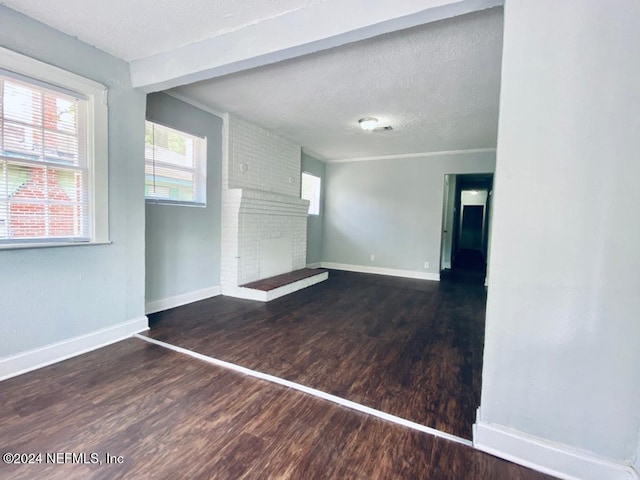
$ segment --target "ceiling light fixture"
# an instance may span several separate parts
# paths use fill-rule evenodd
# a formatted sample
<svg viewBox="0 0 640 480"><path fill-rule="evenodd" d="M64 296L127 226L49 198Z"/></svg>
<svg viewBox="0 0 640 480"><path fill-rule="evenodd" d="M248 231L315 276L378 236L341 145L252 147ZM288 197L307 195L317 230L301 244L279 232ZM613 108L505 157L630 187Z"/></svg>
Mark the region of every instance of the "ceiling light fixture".
<svg viewBox="0 0 640 480"><path fill-rule="evenodd" d="M358 121L361 128L366 131L371 131L375 129L377 127L378 123L378 119L373 117L364 117L366 118L362 118Z"/></svg>

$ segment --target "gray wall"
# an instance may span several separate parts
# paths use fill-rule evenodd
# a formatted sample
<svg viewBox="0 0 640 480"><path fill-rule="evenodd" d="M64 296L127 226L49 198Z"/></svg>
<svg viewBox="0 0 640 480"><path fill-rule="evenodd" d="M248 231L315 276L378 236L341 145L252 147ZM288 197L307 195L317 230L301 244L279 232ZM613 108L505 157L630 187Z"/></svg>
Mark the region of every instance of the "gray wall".
<svg viewBox="0 0 640 480"><path fill-rule="evenodd" d="M435 274L439 274L444 181L444 174L493 172L495 165L495 152L483 152L432 156L415 158L327 164L323 261L363 266L388 268ZM377 260L370 262L370 254L375 254ZM429 261L429 269L424 268L424 261Z"/></svg>
<svg viewBox="0 0 640 480"><path fill-rule="evenodd" d="M222 119L162 93L148 95L147 102L147 119L196 135L205 136L207 140L207 207L193 207L151 204L146 204L146 299L147 303L220 285L220 247L221 203L221 171Z"/></svg>
<svg viewBox="0 0 640 480"><path fill-rule="evenodd" d="M323 238L323 230L325 207L325 164L321 161L302 152L302 172L307 172L321 178L321 194L320 211L318 216L309 216L307 226L307 264L312 264L322 262Z"/></svg>
<svg viewBox="0 0 640 480"><path fill-rule="evenodd" d="M636 455L640 422L640 274L639 222L640 198L637 193L637 180L640 176L637 139L640 128L640 57L632 46L640 45L640 3L635 0L619 0L613 9L607 2L588 2L587 8L582 1L533 0L508 3L506 10L501 100L488 299L481 407L481 419L630 465Z"/></svg>
<svg viewBox="0 0 640 480"><path fill-rule="evenodd" d="M0 5L0 45L15 51L102 83L109 87L109 222L111 245L66 247L0 251L0 331L0 356L13 354L85 334L144 315L144 167L144 120L145 96L131 88L127 64L79 41L5 8Z"/></svg>

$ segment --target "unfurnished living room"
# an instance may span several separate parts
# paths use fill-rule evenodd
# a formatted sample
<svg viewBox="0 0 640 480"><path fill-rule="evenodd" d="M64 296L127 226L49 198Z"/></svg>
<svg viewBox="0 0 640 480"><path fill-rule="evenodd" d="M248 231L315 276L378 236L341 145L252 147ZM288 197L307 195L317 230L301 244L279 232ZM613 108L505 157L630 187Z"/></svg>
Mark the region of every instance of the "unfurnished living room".
<svg viewBox="0 0 640 480"><path fill-rule="evenodd" d="M640 270L637 135L640 129L639 3L634 0L409 0L367 3L357 0L182 1L2 0L0 4L0 463L0 478L423 479L640 480Z"/></svg>

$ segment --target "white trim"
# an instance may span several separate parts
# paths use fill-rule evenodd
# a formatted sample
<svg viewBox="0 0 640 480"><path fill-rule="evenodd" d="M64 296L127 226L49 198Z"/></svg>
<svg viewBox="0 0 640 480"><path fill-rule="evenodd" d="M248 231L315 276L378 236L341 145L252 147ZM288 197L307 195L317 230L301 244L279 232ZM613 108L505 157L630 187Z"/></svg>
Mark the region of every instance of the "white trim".
<svg viewBox="0 0 640 480"><path fill-rule="evenodd" d="M410 428L458 443L467 446L472 446L472 442L466 439L419 424L360 404L340 397L284 379L247 368L195 352L145 336L135 335L140 339L192 357L220 367L228 369L256 378L287 387L342 406L367 414Z"/></svg>
<svg viewBox="0 0 640 480"><path fill-rule="evenodd" d="M176 206L186 205L184 206L207 207L207 138L198 134L168 126L163 123L147 119L145 123L145 132L150 129L151 135L150 144L145 137L145 202L159 204L165 203ZM156 173L156 166L165 171L164 176L171 176L168 171L174 174L182 174L191 176L191 184L194 198L190 200L172 198L170 191L158 194L155 190L156 178L161 175ZM175 158L176 153L158 143L158 140L172 134L179 137L187 144L191 144L193 149L187 149L183 159ZM154 193L147 192L147 186L153 186ZM147 183L147 176L151 176L151 182ZM185 164L186 159L190 160L190 164ZM183 178L182 183L188 183Z"/></svg>
<svg viewBox="0 0 640 480"><path fill-rule="evenodd" d="M90 333L0 359L0 381L71 358L125 339L149 329L147 316L142 316Z"/></svg>
<svg viewBox="0 0 640 480"><path fill-rule="evenodd" d="M383 160L402 159L417 158L437 156L447 155L468 154L477 153L496 152L496 148L479 148L475 149L427 152L404 154L399 154L379 156L363 157L340 159L327 159L325 163L346 163L350 162L373 161Z"/></svg>
<svg viewBox="0 0 640 480"><path fill-rule="evenodd" d="M88 242L76 242L60 243L54 242L32 243L26 243L22 244L18 243L10 244L0 244L0 250L8 250L31 249L49 248L68 247L85 246L108 245L113 243L110 241L90 241Z"/></svg>
<svg viewBox="0 0 640 480"><path fill-rule="evenodd" d="M528 435L506 427L478 420L474 426L474 447L479 450L504 459L565 480L638 480L638 474L629 466L613 462L588 453L572 449L566 446Z"/></svg>
<svg viewBox="0 0 640 480"><path fill-rule="evenodd" d="M150 314L184 305L209 298L221 295L221 287L219 285L174 296L173 296L149 302L145 304L145 314Z"/></svg>
<svg viewBox="0 0 640 480"><path fill-rule="evenodd" d="M163 93L173 98L182 102L190 105L198 109L222 119L224 112L219 111L204 104L198 101L192 99L178 92L172 91L163 91Z"/></svg>
<svg viewBox="0 0 640 480"><path fill-rule="evenodd" d="M269 291L265 291L243 287L235 286L222 286L222 294L228 296L245 299L267 302L295 292L319 283L328 279L328 272L323 272L310 277L304 278L297 281L274 289Z"/></svg>
<svg viewBox="0 0 640 480"><path fill-rule="evenodd" d="M88 185L85 192L88 196L88 210L89 234L93 243L109 243L108 199L108 91L107 87L98 82L5 48L0 47L0 67L44 83L75 91L86 96L86 117L85 122L79 122L83 126L86 142ZM69 244L76 245L75 241Z"/></svg>
<svg viewBox="0 0 640 480"><path fill-rule="evenodd" d="M310 263L306 265L306 268L314 269L321 268L321 262L316 262L314 263Z"/></svg>
<svg viewBox="0 0 640 480"><path fill-rule="evenodd" d="M404 270L388 268L368 266L337 263L329 262L321 262L322 269L323 268L348 271L362 273L367 273L400 277L418 279L437 281L440 281L440 274L425 272Z"/></svg>
<svg viewBox="0 0 640 480"><path fill-rule="evenodd" d="M2 68L30 77L68 89L73 90L88 95L94 95L100 98L104 93L106 87L102 84L82 76L6 48L0 46L0 56Z"/></svg>

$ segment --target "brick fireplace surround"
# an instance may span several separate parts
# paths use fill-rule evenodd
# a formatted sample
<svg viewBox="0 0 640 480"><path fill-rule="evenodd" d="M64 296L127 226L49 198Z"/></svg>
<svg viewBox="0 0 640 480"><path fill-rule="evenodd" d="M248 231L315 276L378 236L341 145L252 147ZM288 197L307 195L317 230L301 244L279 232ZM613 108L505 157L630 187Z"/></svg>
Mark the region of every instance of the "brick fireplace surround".
<svg viewBox="0 0 640 480"><path fill-rule="evenodd" d="M239 286L252 282L306 267L307 215L309 202L300 198L301 150L299 146L260 127L226 113L223 117L222 222L221 286L223 295L259 299ZM302 288L322 280L310 279L298 286Z"/></svg>

